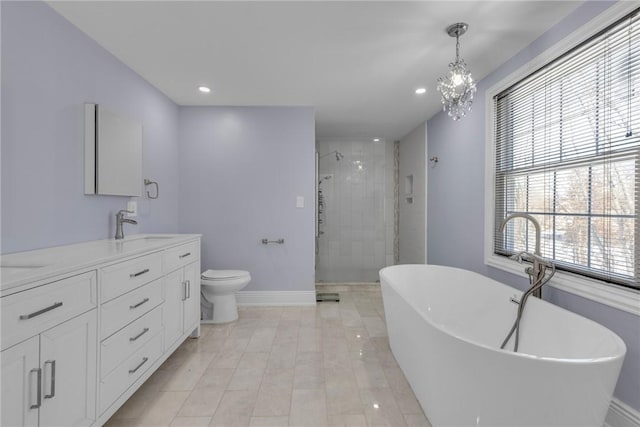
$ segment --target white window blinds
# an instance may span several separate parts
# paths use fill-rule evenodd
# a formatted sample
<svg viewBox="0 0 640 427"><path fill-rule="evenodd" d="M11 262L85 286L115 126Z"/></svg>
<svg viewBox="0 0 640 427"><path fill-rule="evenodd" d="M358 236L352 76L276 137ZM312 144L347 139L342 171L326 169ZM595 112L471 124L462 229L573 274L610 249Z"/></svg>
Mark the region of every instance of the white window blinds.
<svg viewBox="0 0 640 427"><path fill-rule="evenodd" d="M640 287L640 262L639 258L640 226L638 222L640 171L640 8L628 16L494 97L494 130L496 147L494 253L505 255L524 250L533 251L535 235L532 226L522 219L511 220L504 233L500 233L500 224L505 216L515 212L529 213L538 220L542 228L541 245L542 256L553 259L559 268L599 279L632 287Z"/></svg>

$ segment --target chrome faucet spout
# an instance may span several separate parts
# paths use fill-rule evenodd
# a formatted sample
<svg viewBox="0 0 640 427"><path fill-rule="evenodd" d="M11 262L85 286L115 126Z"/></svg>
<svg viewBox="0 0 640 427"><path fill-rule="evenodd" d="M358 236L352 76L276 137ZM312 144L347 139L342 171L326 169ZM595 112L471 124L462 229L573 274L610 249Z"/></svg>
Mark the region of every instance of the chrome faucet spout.
<svg viewBox="0 0 640 427"><path fill-rule="evenodd" d="M123 227L123 223L137 224L137 221L132 219L126 218L124 217L126 213L133 213L132 211L126 210L120 210L116 215L116 230L115 239L120 240L124 238Z"/></svg>
<svg viewBox="0 0 640 427"><path fill-rule="evenodd" d="M523 213L513 213L504 218L500 226L500 232L503 232L507 223L511 220L515 218L523 218L528 220L532 222L534 226L535 230L535 245L534 254L539 256L541 255L540 248L541 232L541 228L539 223L534 217L529 214Z"/></svg>

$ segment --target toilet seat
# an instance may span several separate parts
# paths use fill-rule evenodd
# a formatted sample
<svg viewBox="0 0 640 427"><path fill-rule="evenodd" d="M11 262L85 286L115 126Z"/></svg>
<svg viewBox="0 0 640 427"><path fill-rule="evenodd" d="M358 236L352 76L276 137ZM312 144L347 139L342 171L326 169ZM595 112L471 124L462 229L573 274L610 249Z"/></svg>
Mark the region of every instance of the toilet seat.
<svg viewBox="0 0 640 427"><path fill-rule="evenodd" d="M220 280L220 281L241 278L245 278L250 276L249 272L245 271L237 270L213 270L209 269L202 273L201 278L207 280L215 281Z"/></svg>

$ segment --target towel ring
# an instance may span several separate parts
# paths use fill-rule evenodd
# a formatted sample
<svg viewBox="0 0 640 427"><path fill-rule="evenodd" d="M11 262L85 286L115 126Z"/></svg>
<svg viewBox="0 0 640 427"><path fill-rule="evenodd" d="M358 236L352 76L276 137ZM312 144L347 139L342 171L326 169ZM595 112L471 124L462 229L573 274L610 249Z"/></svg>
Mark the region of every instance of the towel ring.
<svg viewBox="0 0 640 427"><path fill-rule="evenodd" d="M155 185L155 196L152 196L148 190L146 193L148 198L151 199L158 199L159 195L159 186L158 182L152 181L148 179L144 178L144 185L146 186Z"/></svg>

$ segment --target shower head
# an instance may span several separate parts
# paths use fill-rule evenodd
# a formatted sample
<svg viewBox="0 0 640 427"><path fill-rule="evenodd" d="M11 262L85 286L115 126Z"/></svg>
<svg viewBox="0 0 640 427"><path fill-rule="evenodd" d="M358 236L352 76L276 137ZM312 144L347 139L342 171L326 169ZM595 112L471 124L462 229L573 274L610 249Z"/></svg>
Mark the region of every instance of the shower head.
<svg viewBox="0 0 640 427"><path fill-rule="evenodd" d="M344 155L338 151L336 150L334 150L330 152L323 155L319 156L319 159L321 159L331 154L335 154L336 161L339 161L343 159Z"/></svg>

